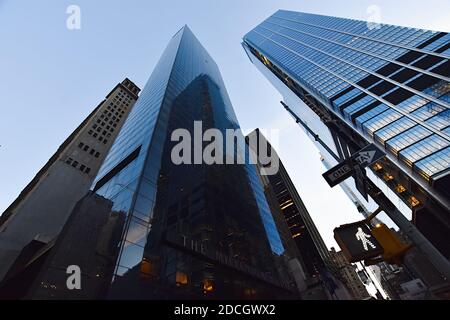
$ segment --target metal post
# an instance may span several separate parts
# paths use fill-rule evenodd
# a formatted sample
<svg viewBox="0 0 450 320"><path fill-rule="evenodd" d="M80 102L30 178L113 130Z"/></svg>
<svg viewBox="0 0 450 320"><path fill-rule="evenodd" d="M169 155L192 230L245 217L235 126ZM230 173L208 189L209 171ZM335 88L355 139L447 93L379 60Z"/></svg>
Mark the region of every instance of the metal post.
<svg viewBox="0 0 450 320"><path fill-rule="evenodd" d="M370 223L377 215L383 211L383 210L380 206L379 208L369 215L365 220L367 224L371 224Z"/></svg>

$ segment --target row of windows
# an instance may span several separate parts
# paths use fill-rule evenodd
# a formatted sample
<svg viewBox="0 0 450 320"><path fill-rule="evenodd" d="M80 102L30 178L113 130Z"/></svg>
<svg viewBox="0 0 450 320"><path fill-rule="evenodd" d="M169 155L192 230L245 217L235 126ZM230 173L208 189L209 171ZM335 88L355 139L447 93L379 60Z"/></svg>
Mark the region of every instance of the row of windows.
<svg viewBox="0 0 450 320"><path fill-rule="evenodd" d="M85 145L84 143L80 142L78 146L78 148L82 149L83 151L88 152L89 150L89 154L95 156L97 159L100 155L100 152L96 151L95 149L90 147L89 145Z"/></svg>
<svg viewBox="0 0 450 320"><path fill-rule="evenodd" d="M325 44L325 41L303 36L303 39L310 45L315 45L324 51L327 51L340 55L340 58L346 58L346 60L355 63L356 59L361 59L360 64L365 67L366 62L370 64L372 60L376 62L378 58L374 58L357 52L353 52L347 48L336 49L337 45L330 43ZM416 82L412 83L413 80L418 78L421 75L415 71L397 66L392 70L390 72L395 81L405 82L407 80L411 83L411 87L416 89ZM322 80L322 84L310 81L313 85L319 86L318 89L324 91L326 94L327 87L333 86L333 79L330 78L330 74L324 74L326 80L323 81L322 69L318 72L313 72L316 76L320 73ZM271 40L276 39L283 45L283 41L279 39L278 35L271 31L269 24L267 22L260 25L262 26L268 26L268 28L262 27L264 28L259 27L254 30L256 30L267 37ZM307 53L309 48L305 49L300 47L298 43L285 41L287 47L291 48L295 51L303 53L301 54ZM297 30L295 31L289 30L285 28L277 28L278 31L283 30L284 33L296 39L302 39L297 33L304 33L302 25L302 31ZM390 85L390 87L381 90L384 90L383 94L387 94L388 92L394 90L394 84L387 83L383 86ZM422 57L421 61L433 56L424 56L420 53L418 58ZM301 75L305 78L307 75L303 67ZM327 67L327 61L324 60L321 65ZM378 46L389 46L389 45L377 43ZM319 62L321 61L317 57L312 60ZM441 60L434 61L437 63L445 61L440 58ZM341 70L352 70L349 66L348 69L344 68ZM358 72L353 68L352 73ZM426 66L429 68L434 64L431 64ZM297 32L296 36L294 36L293 32ZM267 21L271 21L270 17ZM332 67L328 69L333 70Z"/></svg>
<svg viewBox="0 0 450 320"><path fill-rule="evenodd" d="M356 82L370 75L361 69L372 71L448 103L450 97L445 94L450 90L450 83L423 74L395 63L387 64L387 61L373 56L375 55L413 65L414 67L444 75L448 60L444 58L408 50L400 46L416 47L423 43L422 50L433 52L447 44L450 36L441 36L429 31L385 25L379 30L369 31L365 22L347 20L300 13L281 11L265 21L246 36L264 52L270 53L270 59L284 68L314 89L327 97L332 93L342 92L345 88L341 79L331 73L335 72L346 81ZM333 102L333 107L361 129L384 145L409 165L414 166L415 170L425 172L422 167L430 166L428 175L435 174L450 167L440 167L427 160L434 159L446 163L444 150L449 145L449 141L417 124L422 121L431 127L444 132L450 132L450 111L444 106L410 93L406 89L404 97L394 84L373 75L371 80L364 88L392 103L412 116L411 119L381 103L376 104L374 98L357 89L347 90ZM332 91L340 87L342 91ZM370 37L378 40L370 40L365 37ZM363 37L355 37L359 33Z"/></svg>
<svg viewBox="0 0 450 320"><path fill-rule="evenodd" d="M114 102L117 103L123 104L128 107L130 105L131 101L127 94L123 94L121 90L114 98Z"/></svg>
<svg viewBox="0 0 450 320"><path fill-rule="evenodd" d="M429 39L435 36L436 33L426 30L381 24L381 28L368 28L368 23L364 21L358 21L347 19L301 13L284 11L279 11L273 17L283 20L290 21L300 25L302 29L307 28L312 28L317 33L326 33L330 36L340 38L344 38L353 37L357 43L371 41L368 39L373 39L379 43L394 43L403 46L415 47Z"/></svg>
<svg viewBox="0 0 450 320"><path fill-rule="evenodd" d="M364 122L364 130L376 139L382 143L390 142L391 148L389 149L396 154L408 146L406 141L410 140L410 146L420 141L420 135L410 134L414 132L407 130L417 125L417 123L383 104L373 106L360 115L355 119L361 129ZM414 95L400 107L409 111L415 111L418 113L413 114L418 120L426 114L430 115L430 120L440 123L441 128L447 127L449 130L450 112L441 107L436 108L436 104L432 104L427 100ZM359 100L348 106L344 106L344 113L348 118L352 115L363 109L375 101L372 97L365 95L358 89L352 89L336 100L342 105L351 100L359 94L362 96ZM416 152L417 148L412 147L406 151L399 157L409 165L430 155L432 151L427 152L424 150ZM415 130L422 128L430 135L432 133L421 126L417 126ZM436 86L435 90L443 86ZM440 146L446 146L443 142ZM440 93L445 92L440 89ZM434 150L439 152L439 149Z"/></svg>
<svg viewBox="0 0 450 320"><path fill-rule="evenodd" d="M361 94L361 98L352 98L362 92L354 89L349 91L334 101L335 107L340 104L344 109L343 114L351 121L351 115L356 114L355 122L358 128L366 132L397 156L402 161L428 179L433 174L439 173L440 167L425 161L429 157L439 152L450 145L449 141L426 129L418 123L383 104L372 104L373 100L367 98L370 96ZM415 96L411 97L398 105L404 111L409 112L419 121L423 121L439 130L445 128L450 130L450 111L425 99ZM429 169L428 173L424 175L424 168L429 164L433 169ZM443 151L441 162L446 163L445 154ZM444 166L442 170L446 170L449 168ZM421 163L421 170L417 164ZM347 99L351 104L345 103ZM439 161L438 155L435 161ZM362 110L362 114L357 110ZM336 108L336 111L341 111Z"/></svg>
<svg viewBox="0 0 450 320"><path fill-rule="evenodd" d="M88 132L88 134L92 136L105 144L106 144L117 126L124 113L124 111L120 109L120 113L114 108L110 105L103 112L100 117Z"/></svg>
<svg viewBox="0 0 450 320"><path fill-rule="evenodd" d="M277 40L280 43L285 45L291 49L304 55L308 55L308 52L311 51L310 58L324 67L336 72L345 77L356 75L363 68L370 70L375 71L377 66L381 66L387 63L381 59L343 47L338 50L336 44L326 43L324 41L313 38L307 38L302 40L309 45L302 45L299 39L305 38L298 35L293 38L277 34L269 28L265 28L264 23L255 29L257 32L264 33L269 37L271 41ZM402 82L417 90L417 84L418 78L423 76L419 72L391 64L390 63L386 76L390 75L394 81ZM426 65L426 69L441 64L447 60L433 57L432 64ZM319 49L329 54L323 54L323 59L319 58L322 54ZM387 81L385 85L390 85L392 90L394 85ZM346 66L339 67L340 62L348 65ZM317 52L317 56L312 55L313 50ZM387 90L383 88L385 95ZM284 31L285 35L290 32ZM334 63L329 66L330 61ZM380 96L381 92L376 94ZM312 48L307 47L312 45ZM345 73L350 71L350 74Z"/></svg>
<svg viewBox="0 0 450 320"><path fill-rule="evenodd" d="M77 161L69 157L65 162L66 162L66 164L70 165L73 167L78 169L83 172L87 174L89 174L91 170L91 168L86 166L86 165L81 164Z"/></svg>
<svg viewBox="0 0 450 320"><path fill-rule="evenodd" d="M428 156L437 151L449 146L450 142L446 140L435 134L430 136L401 151L399 155L401 159L405 162L410 166L412 166L416 162Z"/></svg>
<svg viewBox="0 0 450 320"><path fill-rule="evenodd" d="M92 128L94 130L99 133L100 133L105 136L109 138L110 136L111 138L111 133L109 133L115 131L107 125L105 129L104 127L100 125L94 124ZM111 132L108 132L109 131Z"/></svg>
<svg viewBox="0 0 450 320"><path fill-rule="evenodd" d="M93 137L98 139L99 141L104 143L105 145L108 141L105 136L104 136L100 133L92 131L94 130L89 130L88 133L89 135L93 136Z"/></svg>
<svg viewBox="0 0 450 320"><path fill-rule="evenodd" d="M127 107L116 104L112 102L107 106L107 109L111 111L112 110L117 112L116 115L118 115L120 113L124 114L127 109Z"/></svg>
<svg viewBox="0 0 450 320"><path fill-rule="evenodd" d="M300 44L272 33L268 30L260 28L256 28L255 35L259 32L266 33L273 45L268 41L264 42L264 46L268 46L267 51L277 54L282 53L277 58L282 61L286 68L297 74L301 74L301 76L308 84L327 96L337 91L329 91L339 86L340 88L343 81L335 81L336 77L322 68L338 73L348 81L356 81L358 77L368 73L360 73L355 67L348 65L346 67L344 62L321 53ZM396 91L395 85L380 79L378 83L373 85L373 89L369 89L374 93L381 96L385 96ZM322 67L320 68L311 63L307 66L303 63L301 58L286 50L282 46L284 45L290 48L296 52L300 52L302 56L307 57ZM407 83L414 89L419 89L423 80L418 78L422 76L416 72L416 76L409 79ZM352 91L346 98L349 99L352 93L356 95L356 91ZM361 106L358 110L364 106Z"/></svg>
<svg viewBox="0 0 450 320"><path fill-rule="evenodd" d="M100 117L101 118L96 120L97 124L104 126L105 126L107 122L110 126L108 129L109 130L112 132L114 131L114 129L112 129L117 127L117 124L120 120L117 118L113 119L115 120L110 120L105 114L101 114Z"/></svg>

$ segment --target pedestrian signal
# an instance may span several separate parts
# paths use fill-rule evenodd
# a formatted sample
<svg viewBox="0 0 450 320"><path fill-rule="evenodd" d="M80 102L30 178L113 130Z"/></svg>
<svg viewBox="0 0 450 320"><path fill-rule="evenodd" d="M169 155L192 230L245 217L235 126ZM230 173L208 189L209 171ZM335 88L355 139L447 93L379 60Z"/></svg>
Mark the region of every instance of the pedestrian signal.
<svg viewBox="0 0 450 320"><path fill-rule="evenodd" d="M383 248L374 236L365 221L360 221L352 224L344 225L334 230L334 236L338 244L349 262L355 262L372 258L379 256L384 252Z"/></svg>

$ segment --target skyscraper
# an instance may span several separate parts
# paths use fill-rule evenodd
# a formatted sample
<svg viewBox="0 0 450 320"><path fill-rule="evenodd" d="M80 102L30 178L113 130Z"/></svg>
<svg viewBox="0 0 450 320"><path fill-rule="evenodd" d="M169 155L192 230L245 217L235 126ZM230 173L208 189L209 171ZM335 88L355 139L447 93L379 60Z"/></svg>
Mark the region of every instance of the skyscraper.
<svg viewBox="0 0 450 320"><path fill-rule="evenodd" d="M280 10L274 14L244 36L243 46L249 58L283 95L285 107L314 141L328 164L332 167L370 143L374 143L386 152L386 156L367 169L370 184L386 190L381 194L397 205L402 202L403 212L412 213L413 221L419 229L445 257L450 258L450 243L447 238L450 228L450 102L450 34L382 24L367 23L362 21ZM344 183L358 194L351 178ZM362 204L368 203L359 195Z"/></svg>
<svg viewBox="0 0 450 320"><path fill-rule="evenodd" d="M217 129L225 135L225 130L240 129L217 65L186 25L173 36L148 81L102 166L92 186L93 195L89 195L78 204L71 219L56 248L74 248L71 256L56 255L50 265L59 264L60 274L69 263L79 265L86 273L89 283L98 279L97 290L71 292L54 279L63 280L55 268L44 270L33 297L69 297L99 298L99 292L108 299L223 298L279 298L291 296L294 289L286 275L281 259L284 249L267 203L255 166L248 164L207 164L200 159L195 159L196 148L206 146L201 136L199 146L195 140L209 129ZM193 151L188 157L193 163L175 163L172 152L179 142L172 140L177 132L189 133L194 139L188 143ZM90 213L97 213L87 231L90 245L86 250L76 249L77 243L83 236L83 231L76 224L83 225ZM222 159L236 158L238 149L223 152ZM90 256L104 257L103 262L95 266ZM100 291L101 283L107 283L106 289ZM109 207L109 217L104 215L105 209Z"/></svg>
<svg viewBox="0 0 450 320"><path fill-rule="evenodd" d="M87 193L104 159L134 104L137 99L140 90L130 79L124 79L121 83L117 84L106 97L63 143L56 152L0 217L0 281L23 248L36 238L43 244L55 238L63 227L76 202Z"/></svg>
<svg viewBox="0 0 450 320"><path fill-rule="evenodd" d="M269 204L274 205L272 211L286 249L292 251L289 256L297 258L301 262L302 268L302 275L305 280L304 298L325 299L330 298L335 298L333 294L335 290L328 290L326 282L328 280L334 281L334 285L339 285L340 272L338 270L338 266L334 261L305 205L302 200L288 173L276 151L266 139L259 129L257 129L248 134L247 139L248 143L252 138L259 143L251 145L258 148L253 151L257 154L262 151L257 147L261 143L269 149L267 153L278 159L278 170L274 175L261 176ZM262 163L257 163L260 168L265 166ZM286 227L286 235L281 231Z"/></svg>

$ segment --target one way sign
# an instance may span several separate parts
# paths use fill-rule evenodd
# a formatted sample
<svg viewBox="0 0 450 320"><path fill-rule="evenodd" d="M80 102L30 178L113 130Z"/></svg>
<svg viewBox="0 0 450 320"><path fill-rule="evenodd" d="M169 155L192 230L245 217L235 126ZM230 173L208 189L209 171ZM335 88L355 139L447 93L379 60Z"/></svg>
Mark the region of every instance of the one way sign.
<svg viewBox="0 0 450 320"><path fill-rule="evenodd" d="M378 160L386 154L380 150L375 144L371 144L352 155L352 157L341 163L336 166L322 175L332 188L337 185L353 175L354 170L353 163L355 162L360 165L361 168L365 168Z"/></svg>

